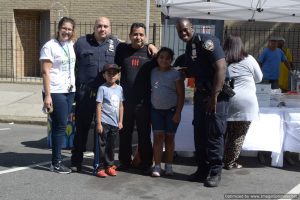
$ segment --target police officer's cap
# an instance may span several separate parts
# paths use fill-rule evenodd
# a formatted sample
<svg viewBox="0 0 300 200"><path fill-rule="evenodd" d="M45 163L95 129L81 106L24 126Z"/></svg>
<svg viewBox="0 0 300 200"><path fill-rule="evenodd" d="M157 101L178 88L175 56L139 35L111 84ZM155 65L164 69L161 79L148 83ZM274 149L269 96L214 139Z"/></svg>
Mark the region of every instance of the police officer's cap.
<svg viewBox="0 0 300 200"><path fill-rule="evenodd" d="M104 71L108 70L109 69L114 69L118 71L122 70L121 69L117 64L106 64L104 67Z"/></svg>

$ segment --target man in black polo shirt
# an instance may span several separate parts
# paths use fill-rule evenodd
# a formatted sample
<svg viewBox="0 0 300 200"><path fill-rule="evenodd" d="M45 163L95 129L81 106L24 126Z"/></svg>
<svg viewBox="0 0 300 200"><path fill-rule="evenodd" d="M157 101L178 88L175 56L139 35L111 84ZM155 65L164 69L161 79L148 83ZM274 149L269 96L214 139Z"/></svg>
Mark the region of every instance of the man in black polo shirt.
<svg viewBox="0 0 300 200"><path fill-rule="evenodd" d="M151 100L150 102L151 90L150 77L152 68L155 66L151 60L151 57L148 53L145 43L146 34L145 36L145 25L141 23L134 23L131 27L129 37L131 41L131 44L120 44L117 49L115 62L121 67L121 80L120 82L123 89L125 101L124 102L124 111L123 128L120 132L120 142L119 151L120 169L125 169L131 167L132 155L132 135L135 125L136 125L138 136L138 150L141 160L140 169L147 173L152 165L152 157L153 155L152 150L151 135L150 116Z"/></svg>

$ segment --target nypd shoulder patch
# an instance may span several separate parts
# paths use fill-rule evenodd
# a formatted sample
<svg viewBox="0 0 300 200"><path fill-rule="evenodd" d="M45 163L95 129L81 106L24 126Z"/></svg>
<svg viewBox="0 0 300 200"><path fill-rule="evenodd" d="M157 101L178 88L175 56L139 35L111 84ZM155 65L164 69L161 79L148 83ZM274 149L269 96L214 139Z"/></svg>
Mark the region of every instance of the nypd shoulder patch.
<svg viewBox="0 0 300 200"><path fill-rule="evenodd" d="M212 40L208 40L204 42L203 47L205 49L209 51L213 51L214 49L214 44Z"/></svg>

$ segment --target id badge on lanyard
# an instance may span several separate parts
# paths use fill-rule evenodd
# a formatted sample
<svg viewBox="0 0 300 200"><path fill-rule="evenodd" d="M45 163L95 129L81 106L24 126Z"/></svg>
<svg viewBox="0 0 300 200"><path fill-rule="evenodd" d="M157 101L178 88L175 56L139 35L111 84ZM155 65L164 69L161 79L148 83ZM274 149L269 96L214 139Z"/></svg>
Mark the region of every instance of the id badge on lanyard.
<svg viewBox="0 0 300 200"><path fill-rule="evenodd" d="M57 40L65 55L68 59L68 77L65 81L65 83L67 86L67 88L68 92L72 92L73 88L71 77L71 54L69 50L69 47L66 43L66 48L67 48L66 50L62 44L61 44L59 40Z"/></svg>

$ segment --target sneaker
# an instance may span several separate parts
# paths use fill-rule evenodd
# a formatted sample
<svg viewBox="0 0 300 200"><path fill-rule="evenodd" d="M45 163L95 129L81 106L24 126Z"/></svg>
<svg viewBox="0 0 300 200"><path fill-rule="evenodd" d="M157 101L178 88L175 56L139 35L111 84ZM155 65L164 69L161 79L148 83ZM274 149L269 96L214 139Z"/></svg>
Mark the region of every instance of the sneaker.
<svg viewBox="0 0 300 200"><path fill-rule="evenodd" d="M107 172L105 173L111 176L116 176L117 174L117 173L114 167L112 166L110 167L108 167L105 172Z"/></svg>
<svg viewBox="0 0 300 200"><path fill-rule="evenodd" d="M105 170L103 169L99 169L97 173L96 174L97 178L98 177L104 178L108 176L105 172Z"/></svg>
<svg viewBox="0 0 300 200"><path fill-rule="evenodd" d="M123 164L121 163L116 169L116 170L121 171L126 171L130 169L131 167L131 165L129 164Z"/></svg>
<svg viewBox="0 0 300 200"><path fill-rule="evenodd" d="M265 164L266 161L265 160L264 152L258 152L258 159L261 164Z"/></svg>
<svg viewBox="0 0 300 200"><path fill-rule="evenodd" d="M50 166L50 171L55 172L62 174L67 174L71 173L71 169L70 169L65 166L60 162L54 165L52 163Z"/></svg>
<svg viewBox="0 0 300 200"><path fill-rule="evenodd" d="M287 163L292 166L296 164L294 160L293 161L292 156L290 152L285 152L284 154L284 158Z"/></svg>
<svg viewBox="0 0 300 200"><path fill-rule="evenodd" d="M223 168L227 170L236 169L242 169L240 168L244 167L236 162L233 163L228 165L225 164Z"/></svg>
<svg viewBox="0 0 300 200"><path fill-rule="evenodd" d="M165 175L168 176L173 176L174 174L172 167L172 165L168 164L166 164L165 167Z"/></svg>
<svg viewBox="0 0 300 200"><path fill-rule="evenodd" d="M69 168L73 171L71 172L80 172L81 170L81 166L77 166L73 165Z"/></svg>
<svg viewBox="0 0 300 200"><path fill-rule="evenodd" d="M148 168L141 169L142 174L146 176L150 176L151 175L153 170L152 167L146 167Z"/></svg>
<svg viewBox="0 0 300 200"><path fill-rule="evenodd" d="M200 182L202 183L206 180L207 176L208 175L204 175L199 171L197 170L196 172L190 175L189 174L188 181L193 182Z"/></svg>
<svg viewBox="0 0 300 200"><path fill-rule="evenodd" d="M215 176L211 176L207 177L207 178L204 183L204 186L209 187L216 187L218 186L221 179L221 175L213 175Z"/></svg>
<svg viewBox="0 0 300 200"><path fill-rule="evenodd" d="M153 170L152 171L152 177L160 177L161 169L159 166L154 166Z"/></svg>

